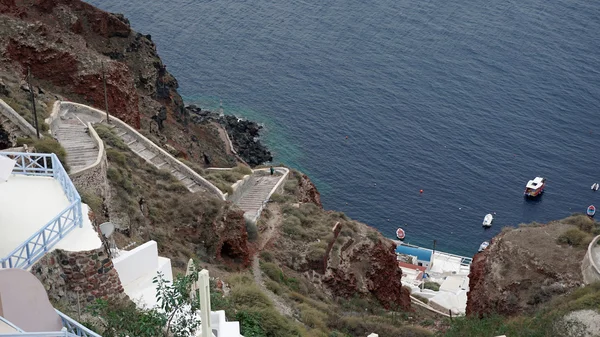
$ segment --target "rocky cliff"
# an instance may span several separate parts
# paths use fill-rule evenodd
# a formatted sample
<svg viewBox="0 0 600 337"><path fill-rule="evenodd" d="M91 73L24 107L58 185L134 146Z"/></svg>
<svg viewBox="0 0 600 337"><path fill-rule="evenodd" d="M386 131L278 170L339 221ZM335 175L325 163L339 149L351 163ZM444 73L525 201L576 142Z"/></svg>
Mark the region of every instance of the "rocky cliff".
<svg viewBox="0 0 600 337"><path fill-rule="evenodd" d="M402 273L397 264L394 243L369 226L349 219L343 213L322 210L319 192L307 176L293 171L288 180L297 183L295 191L286 187L288 195L300 203L284 204L281 208L283 213L282 234L275 242L273 249L278 257L279 263L300 274L327 294L337 298L349 298L360 297L377 299L385 308L392 309L410 310L410 294L401 284Z"/></svg>
<svg viewBox="0 0 600 337"><path fill-rule="evenodd" d="M12 77L23 80L29 67L33 84L42 91L69 100L91 105L105 110L103 79L105 75L108 108L109 112L137 128L161 145L175 149L177 155L204 164L204 155L211 158L210 165L228 165L235 162L235 158L229 155L216 130L208 125L194 125L189 123L189 114L185 111L183 101L177 91L178 83L168 71L157 54L157 49L150 36L136 33L122 15L107 13L79 0L37 0L9 1L0 3L0 50L3 56L0 60L0 76L8 81Z"/></svg>
<svg viewBox="0 0 600 337"><path fill-rule="evenodd" d="M493 239L490 245L484 252L476 254L471 265L470 280L467 307L467 315L481 316L496 313L504 315L513 315L525 312L531 312L548 301L554 296L568 292L582 285L581 262L585 253L585 244L581 247L558 243L558 239L571 229L578 227L568 220L555 222L544 225L537 224L511 229L507 229Z"/></svg>

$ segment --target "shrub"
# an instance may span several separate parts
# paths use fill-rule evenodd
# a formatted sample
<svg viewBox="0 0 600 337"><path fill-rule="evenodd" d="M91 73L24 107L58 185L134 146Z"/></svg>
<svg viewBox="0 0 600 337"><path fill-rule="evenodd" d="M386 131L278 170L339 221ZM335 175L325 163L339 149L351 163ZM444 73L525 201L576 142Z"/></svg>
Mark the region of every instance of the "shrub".
<svg viewBox="0 0 600 337"><path fill-rule="evenodd" d="M232 169L233 172L239 174L237 175L241 175L243 177L245 175L251 175L252 173L252 169L242 164L238 164L235 168ZM240 177L238 180L241 179Z"/></svg>
<svg viewBox="0 0 600 337"><path fill-rule="evenodd" d="M302 303L298 307L300 311L300 316L303 323L312 328L326 329L327 314L324 313L306 304Z"/></svg>
<svg viewBox="0 0 600 337"><path fill-rule="evenodd" d="M281 295L284 293L284 289L277 283L273 281L269 280L265 280L265 285L267 289L271 291L275 294L277 295Z"/></svg>
<svg viewBox="0 0 600 337"><path fill-rule="evenodd" d="M310 244L309 249L309 250L306 256L307 260L315 262L320 261L324 258L326 252L327 244L323 239L322 241Z"/></svg>
<svg viewBox="0 0 600 337"><path fill-rule="evenodd" d="M108 145L121 150L127 150L128 147L121 138L114 133L111 129L104 125L100 124L94 125L94 129L97 133L100 138Z"/></svg>
<svg viewBox="0 0 600 337"><path fill-rule="evenodd" d="M100 214L100 213L102 209L102 204L103 202L101 197L97 195L91 193L85 192L81 192L80 195L83 203L87 204L95 213Z"/></svg>
<svg viewBox="0 0 600 337"><path fill-rule="evenodd" d="M369 231L367 234L367 236L373 243L377 243L379 240L379 236L377 232L373 231Z"/></svg>
<svg viewBox="0 0 600 337"><path fill-rule="evenodd" d="M284 187L284 191L290 194L294 194L296 193L298 189L298 185L297 181L293 180L289 180L285 182Z"/></svg>
<svg viewBox="0 0 600 337"><path fill-rule="evenodd" d="M127 158L126 154L115 149L111 148L110 148L106 150L107 158L109 160L116 163L117 164L122 166L125 165Z"/></svg>
<svg viewBox="0 0 600 337"><path fill-rule="evenodd" d="M573 225L577 226L579 229L585 232L591 233L595 228L595 224L594 220L583 214L573 214L562 221L562 222Z"/></svg>
<svg viewBox="0 0 600 337"><path fill-rule="evenodd" d="M239 285L231 289L231 298L234 304L238 306L245 306L255 308L267 308L272 306L271 300L254 284L247 284L243 285Z"/></svg>
<svg viewBox="0 0 600 337"><path fill-rule="evenodd" d="M263 251L260 253L260 257L263 261L268 262L272 262L274 259L272 253L268 251Z"/></svg>
<svg viewBox="0 0 600 337"><path fill-rule="evenodd" d="M35 148L35 153L54 153L58 158L65 169L65 170L70 171L66 161L67 153L60 143L52 138L47 137L39 139L23 138L17 138L17 145L21 145L26 144ZM51 163L49 166L51 167Z"/></svg>
<svg viewBox="0 0 600 337"><path fill-rule="evenodd" d="M250 242L253 242L257 240L258 238L258 229L255 223L247 219L245 219L246 229L248 234L248 238Z"/></svg>
<svg viewBox="0 0 600 337"><path fill-rule="evenodd" d="M268 277L274 281L275 281L279 283L283 282L284 276L282 271L276 264L268 262L264 262L260 264L261 269Z"/></svg>
<svg viewBox="0 0 600 337"><path fill-rule="evenodd" d="M426 281L423 286L426 289L434 290L435 291L439 291L440 286L441 285L435 282Z"/></svg>
<svg viewBox="0 0 600 337"><path fill-rule="evenodd" d="M575 247L586 246L592 240L589 234L577 228L571 228L564 233L559 236L556 243L563 244L568 244Z"/></svg>
<svg viewBox="0 0 600 337"><path fill-rule="evenodd" d="M429 301L429 299L420 295L416 294L412 294L412 296L424 303L427 304Z"/></svg>

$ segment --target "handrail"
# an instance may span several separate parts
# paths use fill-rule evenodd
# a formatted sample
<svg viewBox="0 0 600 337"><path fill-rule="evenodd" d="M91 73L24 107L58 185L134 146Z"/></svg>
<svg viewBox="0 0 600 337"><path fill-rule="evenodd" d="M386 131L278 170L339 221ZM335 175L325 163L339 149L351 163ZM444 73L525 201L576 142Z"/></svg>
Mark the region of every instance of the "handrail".
<svg viewBox="0 0 600 337"><path fill-rule="evenodd" d="M92 331L63 313L56 309L55 309L61 318L63 325L68 333L72 336L93 337L101 337L100 335Z"/></svg>
<svg viewBox="0 0 600 337"><path fill-rule="evenodd" d="M113 116L111 116L111 123L115 123L127 130L124 130L132 135L132 136L148 145L154 150L159 152L163 159L183 170L183 171L188 173L188 177L217 195L222 200L226 200L225 195L213 184L186 165L181 162L159 146L140 133L128 124ZM106 113L103 111L83 104L72 102L61 102L61 105L66 104L85 109L89 111L100 115L106 117Z"/></svg>
<svg viewBox="0 0 600 337"><path fill-rule="evenodd" d="M11 322L4 318L5 317L0 316L0 322L2 322L14 329L18 332L23 332L23 330L18 327Z"/></svg>
<svg viewBox="0 0 600 337"><path fill-rule="evenodd" d="M13 159L17 162L13 171L14 174L34 176L41 176L52 177L58 181L62 188L70 203L69 205L39 230L18 246L5 257L0 258L0 266L3 268L18 268L27 269L32 265L54 246L59 241L77 226L82 227L83 223L83 219L81 211L81 198L59 160L55 154L20 153L12 152L2 152L0 155L8 157ZM50 161L46 160L50 157Z"/></svg>

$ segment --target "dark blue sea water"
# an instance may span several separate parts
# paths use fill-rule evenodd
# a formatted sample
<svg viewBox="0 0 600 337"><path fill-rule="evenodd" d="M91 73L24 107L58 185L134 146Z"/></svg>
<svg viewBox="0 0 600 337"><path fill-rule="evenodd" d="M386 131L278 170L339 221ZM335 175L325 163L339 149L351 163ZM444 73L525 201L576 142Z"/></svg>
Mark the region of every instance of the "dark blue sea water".
<svg viewBox="0 0 600 337"><path fill-rule="evenodd" d="M320 190L326 208L343 211L392 237L397 226L405 226L408 242L429 246L435 238L441 250L471 255L483 240L490 239L505 226L534 221L543 222L582 212L590 204L600 204L600 192L593 193L589 187L600 178L600 1L542 0L428 0L232 1L170 0L90 0L92 4L109 11L125 13L136 30L152 36L165 63L180 82L180 91L187 102L217 108L221 99L226 113L237 114L266 124L265 141L275 153L275 162L283 162L309 174ZM548 178L548 189L539 202L526 202L522 196L525 183L537 175ZM494 226L485 232L480 225L485 213L496 212Z"/></svg>

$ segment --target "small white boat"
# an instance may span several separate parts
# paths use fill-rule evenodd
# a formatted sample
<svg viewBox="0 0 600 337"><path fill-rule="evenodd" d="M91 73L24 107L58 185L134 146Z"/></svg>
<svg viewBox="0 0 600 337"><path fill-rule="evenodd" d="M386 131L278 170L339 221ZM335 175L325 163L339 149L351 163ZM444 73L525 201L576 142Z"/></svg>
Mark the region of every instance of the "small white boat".
<svg viewBox="0 0 600 337"><path fill-rule="evenodd" d="M491 214L487 214L484 218L483 223L482 223L484 227L490 227L492 225L493 219L493 215Z"/></svg>
<svg viewBox="0 0 600 337"><path fill-rule="evenodd" d="M591 188L593 191L597 191L600 187L600 184L596 183L594 183L591 187Z"/></svg>
<svg viewBox="0 0 600 337"><path fill-rule="evenodd" d="M478 252L482 252L484 250L489 246L489 242L487 241L483 241L485 242L481 243L480 248L479 246Z"/></svg>

